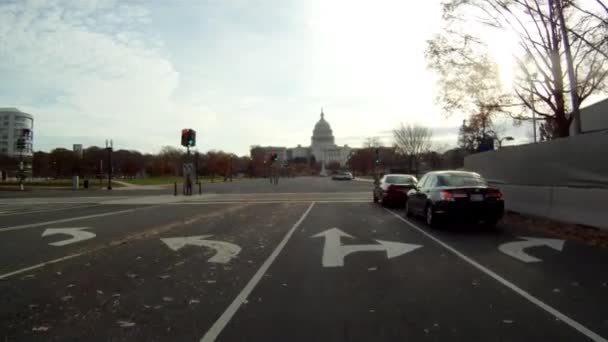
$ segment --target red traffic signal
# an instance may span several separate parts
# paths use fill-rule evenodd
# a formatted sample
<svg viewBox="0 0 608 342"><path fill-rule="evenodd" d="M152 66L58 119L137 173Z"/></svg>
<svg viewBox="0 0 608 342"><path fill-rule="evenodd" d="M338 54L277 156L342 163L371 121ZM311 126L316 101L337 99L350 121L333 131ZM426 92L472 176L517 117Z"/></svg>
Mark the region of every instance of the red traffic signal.
<svg viewBox="0 0 608 342"><path fill-rule="evenodd" d="M194 147L196 143L196 132L192 129L182 129L181 134L181 145L185 147Z"/></svg>

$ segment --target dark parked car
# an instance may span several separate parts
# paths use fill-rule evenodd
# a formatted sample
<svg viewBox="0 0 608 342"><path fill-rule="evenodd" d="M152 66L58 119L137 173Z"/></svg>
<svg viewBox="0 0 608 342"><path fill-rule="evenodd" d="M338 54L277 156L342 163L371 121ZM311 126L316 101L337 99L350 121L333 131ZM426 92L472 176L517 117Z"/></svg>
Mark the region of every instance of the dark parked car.
<svg viewBox="0 0 608 342"><path fill-rule="evenodd" d="M460 171L436 171L425 174L420 180L415 188L409 191L406 206L406 212L407 216L420 215L425 217L427 224L434 225L449 218L456 220L476 221L482 221L489 226L495 226L504 213L504 203L502 194L499 189L488 186L486 181L477 173Z"/></svg>
<svg viewBox="0 0 608 342"><path fill-rule="evenodd" d="M379 184L376 184L373 191L373 199L375 203L380 201L382 205L392 204L399 205L404 205L407 199L408 190L415 188L417 180L414 176L403 174L389 174L381 177Z"/></svg>

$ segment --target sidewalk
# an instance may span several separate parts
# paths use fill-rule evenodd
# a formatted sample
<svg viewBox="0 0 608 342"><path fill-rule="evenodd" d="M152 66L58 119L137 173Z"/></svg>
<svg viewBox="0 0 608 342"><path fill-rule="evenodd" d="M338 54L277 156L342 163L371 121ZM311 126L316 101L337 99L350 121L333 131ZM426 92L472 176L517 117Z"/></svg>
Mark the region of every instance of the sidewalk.
<svg viewBox="0 0 608 342"><path fill-rule="evenodd" d="M124 187L118 187L113 189L122 191L127 190L162 190L166 189L173 184L155 185L136 185L129 183L113 179L112 182L115 183L122 185Z"/></svg>
<svg viewBox="0 0 608 342"><path fill-rule="evenodd" d="M359 177L355 178L352 180L362 182L373 183L374 181L373 179L361 178L357 178Z"/></svg>

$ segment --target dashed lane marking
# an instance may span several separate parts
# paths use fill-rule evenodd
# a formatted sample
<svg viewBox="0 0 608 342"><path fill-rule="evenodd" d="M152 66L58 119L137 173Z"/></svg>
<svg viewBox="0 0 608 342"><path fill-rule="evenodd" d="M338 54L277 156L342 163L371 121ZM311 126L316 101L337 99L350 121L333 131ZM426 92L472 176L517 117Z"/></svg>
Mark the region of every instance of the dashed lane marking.
<svg viewBox="0 0 608 342"><path fill-rule="evenodd" d="M218 319L211 327L201 339L200 342L214 342L219 335L251 293L282 250L295 231L301 224L307 216L315 204L313 201L308 208L296 223L292 227L254 275L233 301Z"/></svg>

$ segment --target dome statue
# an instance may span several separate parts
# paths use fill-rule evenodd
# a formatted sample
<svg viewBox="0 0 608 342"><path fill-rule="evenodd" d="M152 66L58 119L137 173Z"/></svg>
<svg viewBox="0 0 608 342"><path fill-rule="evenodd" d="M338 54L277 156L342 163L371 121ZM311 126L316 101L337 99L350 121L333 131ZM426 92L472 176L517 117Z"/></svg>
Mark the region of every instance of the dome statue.
<svg viewBox="0 0 608 342"><path fill-rule="evenodd" d="M311 144L314 148L314 146L331 146L335 145L335 142L332 130L328 122L325 120L323 110L321 110L321 115L320 120L316 123L314 128L313 133L311 140Z"/></svg>

